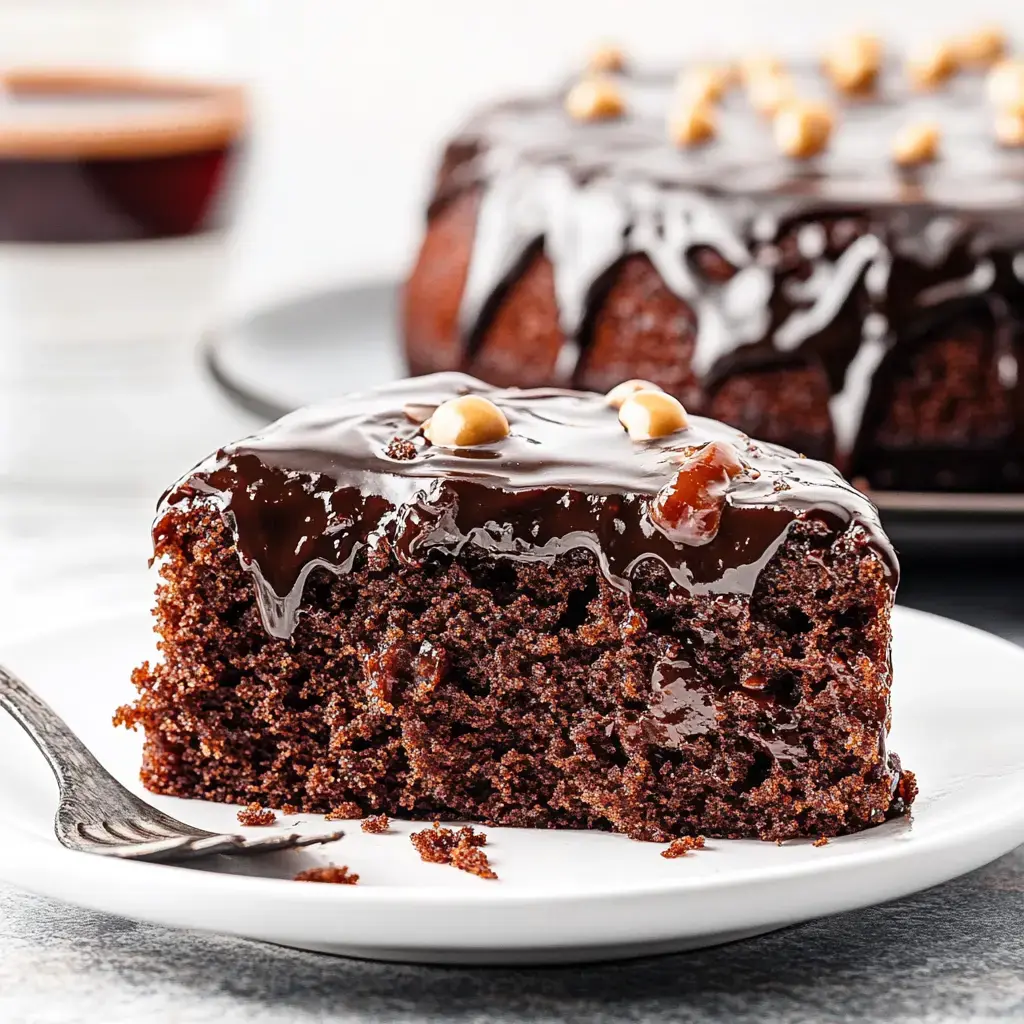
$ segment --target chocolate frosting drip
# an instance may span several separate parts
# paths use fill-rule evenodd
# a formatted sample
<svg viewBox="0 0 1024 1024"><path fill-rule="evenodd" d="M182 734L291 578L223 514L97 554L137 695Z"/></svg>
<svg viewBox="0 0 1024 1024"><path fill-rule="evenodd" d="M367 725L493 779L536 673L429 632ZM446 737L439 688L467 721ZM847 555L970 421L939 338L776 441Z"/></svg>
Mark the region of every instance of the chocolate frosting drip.
<svg viewBox="0 0 1024 1024"><path fill-rule="evenodd" d="M494 106L471 121L449 147L439 175L432 211L467 190L481 193L474 245L460 315L468 365L506 288L539 244L553 264L557 305L566 343L555 372L559 381L572 382L610 271L628 254L645 253L670 289L692 308L698 325L692 369L707 389L735 371L803 361L824 366L831 390L830 408L840 465L849 465L862 437L878 374L899 346L913 343L968 309L993 327L1001 386L1013 393L1020 388L1013 338L1024 307L1024 152L997 146L980 76L960 75L936 94L913 93L898 70L889 69L874 95L853 99L829 96L839 118L829 150L813 161L790 161L776 150L769 121L756 114L740 89L731 91L721 106L719 135L708 145L687 150L670 143L665 125L673 78L618 76L628 113L620 120L578 124L564 112L564 93ZM933 165L907 170L893 166L889 147L901 126L926 120L942 131L942 157ZM822 75L808 71L797 75L799 95L811 98L828 88Z"/></svg>
<svg viewBox="0 0 1024 1024"><path fill-rule="evenodd" d="M856 530L879 555L895 588L899 567L872 504L832 467L772 445L758 443L716 421L692 416L687 428L658 441L631 441L602 395L553 389L498 390L463 374L444 373L403 381L331 404L297 411L258 434L220 450L193 470L162 497L153 533L158 543L170 512L194 502L208 503L222 514L232 533L242 564L252 573L266 630L275 637L288 637L295 627L307 576L315 566L348 573L360 555L386 545L402 563L414 564L434 550L455 553L470 544L498 557L546 561L578 547L593 552L607 580L628 593L635 568L649 558L662 563L676 585L693 594L751 594L760 573L798 518L818 517L836 534ZM687 454L713 440L733 445L748 469L730 482L718 531L708 544L675 543L651 518L652 500L674 476ZM511 434L497 443L454 449L430 445L418 423L443 401L464 393L484 394L503 410L509 422Z"/></svg>

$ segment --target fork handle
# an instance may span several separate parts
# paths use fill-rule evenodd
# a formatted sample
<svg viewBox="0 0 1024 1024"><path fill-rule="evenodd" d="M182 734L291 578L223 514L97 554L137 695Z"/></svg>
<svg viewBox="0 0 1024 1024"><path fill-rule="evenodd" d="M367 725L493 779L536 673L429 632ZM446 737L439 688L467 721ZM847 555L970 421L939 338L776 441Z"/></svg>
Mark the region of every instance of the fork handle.
<svg viewBox="0 0 1024 1024"><path fill-rule="evenodd" d="M91 778L103 785L107 781L121 789L119 784L72 731L60 716L20 679L0 664L0 704L28 734L47 760L57 780L62 794L74 783L84 778Z"/></svg>

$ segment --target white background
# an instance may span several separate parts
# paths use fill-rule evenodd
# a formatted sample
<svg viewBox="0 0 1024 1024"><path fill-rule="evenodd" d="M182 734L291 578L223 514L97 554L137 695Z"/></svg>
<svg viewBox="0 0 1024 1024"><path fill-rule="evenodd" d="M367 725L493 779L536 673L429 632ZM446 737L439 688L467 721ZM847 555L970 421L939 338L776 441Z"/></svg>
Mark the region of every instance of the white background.
<svg viewBox="0 0 1024 1024"><path fill-rule="evenodd" d="M420 230L422 201L440 140L475 103L504 91L542 88L578 63L594 41L612 38L640 59L672 64L692 53L766 49L786 53L814 52L823 42L850 29L869 28L901 44L961 31L987 20L999 20L1024 42L1024 7L1019 0L990 0L967 5L953 0L862 0L856 7L820 0L515 0L157 0L0 0L0 62L117 63L213 73L252 81L255 110L255 130L229 287L232 305L257 303L343 279L362 280L400 272L413 250Z"/></svg>

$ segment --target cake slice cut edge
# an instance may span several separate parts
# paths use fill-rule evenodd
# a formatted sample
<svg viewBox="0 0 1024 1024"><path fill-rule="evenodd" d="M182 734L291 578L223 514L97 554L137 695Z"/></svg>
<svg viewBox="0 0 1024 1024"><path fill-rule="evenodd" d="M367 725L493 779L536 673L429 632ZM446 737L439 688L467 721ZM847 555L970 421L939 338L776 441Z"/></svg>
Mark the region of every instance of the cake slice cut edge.
<svg viewBox="0 0 1024 1024"><path fill-rule="evenodd" d="M220 450L178 482L162 500L153 531L160 578L155 610L161 658L134 671L138 700L118 711L117 722L146 731L142 780L153 792L324 814L346 804L400 818L480 821L489 826L610 829L653 842L686 835L783 839L850 833L908 811L917 787L886 744L890 720L890 616L899 569L871 504L833 469L698 417L662 436L636 440L603 395L551 390L499 390L459 374L436 374L294 414L257 436ZM428 440L437 406L463 395L481 396L503 414L508 434L476 445ZM708 453L738 466L730 477Z"/></svg>

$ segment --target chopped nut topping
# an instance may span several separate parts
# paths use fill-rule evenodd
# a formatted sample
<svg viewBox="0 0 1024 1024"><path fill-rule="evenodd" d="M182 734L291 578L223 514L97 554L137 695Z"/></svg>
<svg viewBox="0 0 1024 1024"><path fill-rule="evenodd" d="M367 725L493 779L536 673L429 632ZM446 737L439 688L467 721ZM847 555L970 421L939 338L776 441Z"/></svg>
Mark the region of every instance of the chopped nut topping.
<svg viewBox="0 0 1024 1024"><path fill-rule="evenodd" d="M713 109L707 102L698 102L679 107L669 118L669 130L670 138L679 145L686 146L698 145L711 140L715 135L716 127Z"/></svg>
<svg viewBox="0 0 1024 1024"><path fill-rule="evenodd" d="M677 78L676 95L684 104L716 103L720 100L732 81L732 76L729 68L709 65L684 69Z"/></svg>
<svg viewBox="0 0 1024 1024"><path fill-rule="evenodd" d="M1024 114L1024 60L1006 60L1000 62L989 72L986 83L987 92L990 102L998 111Z"/></svg>
<svg viewBox="0 0 1024 1024"><path fill-rule="evenodd" d="M445 447L466 447L497 442L508 436L510 429L504 413L489 399L478 395L463 395L440 404L424 427L424 435L434 445Z"/></svg>
<svg viewBox="0 0 1024 1024"><path fill-rule="evenodd" d="M636 392L645 390L658 391L662 390L658 385L652 382L640 379L629 379L615 386L606 395L606 403L613 408L619 409L625 400Z"/></svg>
<svg viewBox="0 0 1024 1024"><path fill-rule="evenodd" d="M1007 40L1004 32L999 26L991 25L982 27L956 41L955 48L958 61L965 66L984 67L992 65L1003 57L1007 48Z"/></svg>
<svg viewBox="0 0 1024 1024"><path fill-rule="evenodd" d="M898 133L893 144L893 160L901 166L913 166L934 161L938 152L940 133L936 125L927 122L907 126Z"/></svg>
<svg viewBox="0 0 1024 1024"><path fill-rule="evenodd" d="M833 128L833 119L830 111L824 104L792 102L781 108L774 120L774 133L776 142L782 152L795 159L806 159L817 155L826 148Z"/></svg>
<svg viewBox="0 0 1024 1024"><path fill-rule="evenodd" d="M652 504L650 513L652 522L674 541L697 546L709 543L718 533L730 481L741 473L745 468L733 446L723 441L714 441L703 445L684 461L676 475L659 493Z"/></svg>
<svg viewBox="0 0 1024 1024"><path fill-rule="evenodd" d="M796 101L795 87L790 77L784 73L765 74L752 79L748 84L748 96L755 109L764 116L773 117L786 105Z"/></svg>
<svg viewBox="0 0 1024 1024"><path fill-rule="evenodd" d="M882 48L880 40L872 35L858 34L846 38L835 45L826 55L824 63L825 69L834 83L841 91L849 93L858 93L870 90L875 84L881 64Z"/></svg>
<svg viewBox="0 0 1024 1024"><path fill-rule="evenodd" d="M594 72L619 72L624 70L626 63L624 54L621 48L611 43L603 43L595 48L591 53L587 61L587 68Z"/></svg>
<svg viewBox="0 0 1024 1024"><path fill-rule="evenodd" d="M614 82L604 76L594 75L580 80L572 87L566 98L566 109L570 116L579 121L594 121L619 118L625 113L625 103L621 92Z"/></svg>
<svg viewBox="0 0 1024 1024"><path fill-rule="evenodd" d="M1011 112L1003 112L997 115L995 126L995 134L998 141L1001 145L1010 148L1024 147L1024 114Z"/></svg>
<svg viewBox="0 0 1024 1024"><path fill-rule="evenodd" d="M640 390L627 397L622 403L619 409L619 420L626 429L633 441L644 441L664 437L683 429L688 425L686 412L678 400L660 390Z"/></svg>
<svg viewBox="0 0 1024 1024"><path fill-rule="evenodd" d="M956 50L950 43L932 41L920 45L910 52L907 63L907 74L915 88L926 90L936 89L955 73L958 67Z"/></svg>

